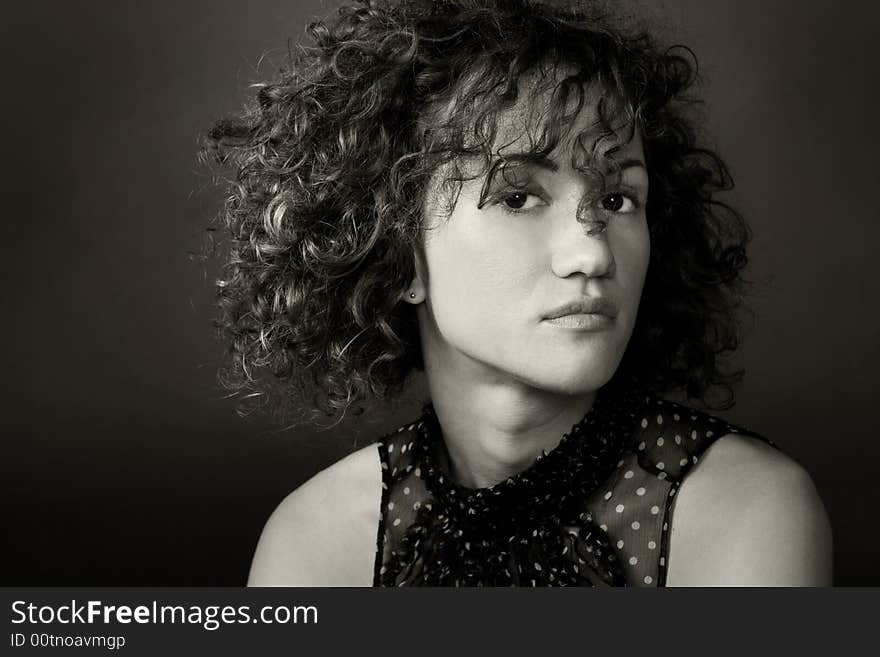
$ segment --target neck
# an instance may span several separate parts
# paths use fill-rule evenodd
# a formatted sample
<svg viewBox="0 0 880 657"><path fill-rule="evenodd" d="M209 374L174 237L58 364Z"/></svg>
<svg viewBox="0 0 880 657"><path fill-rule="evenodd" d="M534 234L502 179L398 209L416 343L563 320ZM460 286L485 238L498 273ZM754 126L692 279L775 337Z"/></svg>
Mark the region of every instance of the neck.
<svg viewBox="0 0 880 657"><path fill-rule="evenodd" d="M573 395L548 392L514 379L460 354L432 354L425 353L425 369L432 401L442 432L449 458L450 476L457 482L472 489L491 486L528 468L542 451L550 451L558 444L562 436L589 411L595 398L595 392Z"/></svg>

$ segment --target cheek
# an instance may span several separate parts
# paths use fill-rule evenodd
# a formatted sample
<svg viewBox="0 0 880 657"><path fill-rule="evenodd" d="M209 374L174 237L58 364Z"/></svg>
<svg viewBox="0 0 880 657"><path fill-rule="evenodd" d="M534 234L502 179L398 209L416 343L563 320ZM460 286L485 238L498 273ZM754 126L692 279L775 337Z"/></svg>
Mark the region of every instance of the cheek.
<svg viewBox="0 0 880 657"><path fill-rule="evenodd" d="M467 305L472 312L481 313L484 308L509 305L505 303L512 295L521 296L528 289L529 281L538 266L533 240L515 230L503 230L489 222L467 217L456 217L456 225L446 225L429 236L425 246L430 292L436 303L448 303L453 300L458 305Z"/></svg>
<svg viewBox="0 0 880 657"><path fill-rule="evenodd" d="M637 303L643 286L650 258L650 236L646 221L643 216L640 221L627 225L615 235L614 253L617 264L617 277L628 296L635 298L630 301Z"/></svg>

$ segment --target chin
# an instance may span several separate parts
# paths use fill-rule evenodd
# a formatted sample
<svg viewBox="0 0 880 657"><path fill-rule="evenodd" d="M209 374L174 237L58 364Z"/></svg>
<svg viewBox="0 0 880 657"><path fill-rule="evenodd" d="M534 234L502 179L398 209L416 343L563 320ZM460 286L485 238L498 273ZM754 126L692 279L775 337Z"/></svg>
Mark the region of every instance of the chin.
<svg viewBox="0 0 880 657"><path fill-rule="evenodd" d="M571 396L591 394L597 391L607 384L611 379L614 373L613 371L606 376L582 376L568 380L562 380L557 383L554 389L558 393Z"/></svg>
<svg viewBox="0 0 880 657"><path fill-rule="evenodd" d="M556 367L548 367L546 363L539 372L533 371L521 377L523 381L536 388L550 392L567 395L585 395L597 391L609 382L615 373L619 364L619 359L612 362L590 362L579 367L570 358L566 363Z"/></svg>

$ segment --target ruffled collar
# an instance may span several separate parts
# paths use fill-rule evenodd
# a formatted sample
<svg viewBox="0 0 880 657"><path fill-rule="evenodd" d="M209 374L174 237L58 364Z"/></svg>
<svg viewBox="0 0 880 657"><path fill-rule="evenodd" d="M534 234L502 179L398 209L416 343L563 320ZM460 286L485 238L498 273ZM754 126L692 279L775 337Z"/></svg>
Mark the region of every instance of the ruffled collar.
<svg viewBox="0 0 880 657"><path fill-rule="evenodd" d="M622 584L622 570L607 556L614 555L606 534L594 524L584 502L614 470L631 434L634 420L633 406L636 395L615 394L602 390L597 396L590 411L565 434L554 449L543 453L525 470L491 487L474 489L453 482L437 456L445 450L441 429L432 407L427 406L418 427L414 450L432 502L421 509L385 575L385 584L481 585L540 584Z"/></svg>
<svg viewBox="0 0 880 657"><path fill-rule="evenodd" d="M598 485L593 474L605 474L618 459L622 448L620 432L612 431L619 409L607 395L598 395L588 413L570 429L550 451L542 451L532 464L524 470L490 487L472 488L453 482L438 456L447 453L438 419L431 404L425 407L418 444L426 485L439 504L466 523L497 524L508 520L518 524L537 517L563 515L571 500L581 500Z"/></svg>

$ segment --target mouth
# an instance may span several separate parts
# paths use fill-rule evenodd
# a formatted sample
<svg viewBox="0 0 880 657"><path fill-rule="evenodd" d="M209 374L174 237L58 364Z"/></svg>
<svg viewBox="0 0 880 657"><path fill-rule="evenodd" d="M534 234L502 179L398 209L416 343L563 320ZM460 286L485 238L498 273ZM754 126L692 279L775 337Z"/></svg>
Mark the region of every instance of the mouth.
<svg viewBox="0 0 880 657"><path fill-rule="evenodd" d="M543 319L549 321L558 322L567 318L580 318L587 317L603 318L610 321L617 317L618 309L614 303L603 297L592 297L579 299L562 305L548 312ZM570 319L566 321L575 321Z"/></svg>
<svg viewBox="0 0 880 657"><path fill-rule="evenodd" d="M588 331L606 330L613 326L615 320L607 315L592 313L575 313L547 319L543 321L557 327Z"/></svg>

